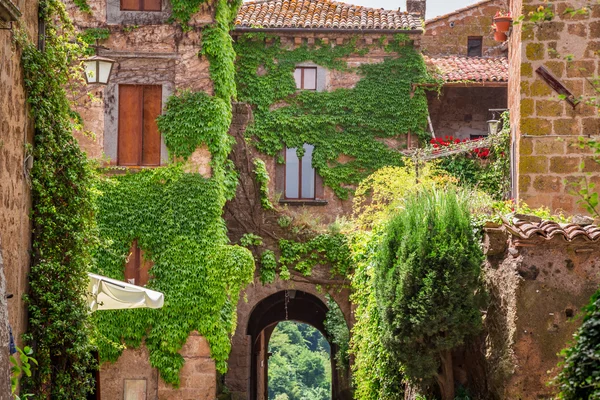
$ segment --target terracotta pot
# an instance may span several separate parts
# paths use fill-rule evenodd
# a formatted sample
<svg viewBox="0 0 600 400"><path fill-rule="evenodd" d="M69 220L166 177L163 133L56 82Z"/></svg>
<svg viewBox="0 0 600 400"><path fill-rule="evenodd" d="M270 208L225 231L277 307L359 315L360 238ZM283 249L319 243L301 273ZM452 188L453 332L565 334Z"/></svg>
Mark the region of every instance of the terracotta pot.
<svg viewBox="0 0 600 400"><path fill-rule="evenodd" d="M496 31L494 34L494 40L501 42L505 42L507 40L507 36L504 32Z"/></svg>
<svg viewBox="0 0 600 400"><path fill-rule="evenodd" d="M512 18L510 17L496 17L498 18L494 18L494 23L496 26L496 31L499 32L508 32L510 28L510 26L512 22Z"/></svg>

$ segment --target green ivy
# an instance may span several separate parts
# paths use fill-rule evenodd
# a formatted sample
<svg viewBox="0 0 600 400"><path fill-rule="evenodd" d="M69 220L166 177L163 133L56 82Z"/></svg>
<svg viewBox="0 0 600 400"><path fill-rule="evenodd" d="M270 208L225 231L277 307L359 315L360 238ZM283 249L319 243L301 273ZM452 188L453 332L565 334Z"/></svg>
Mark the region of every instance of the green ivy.
<svg viewBox="0 0 600 400"><path fill-rule="evenodd" d="M177 96L171 96L166 103L164 114L158 117L157 121L159 129L164 136L165 143L170 152L171 156L187 159L201 144L206 144L213 158L213 166L222 163L229 152L232 140L223 136L223 132L228 130L231 119L231 108L227 101L220 98L210 96L204 92L181 91Z"/></svg>
<svg viewBox="0 0 600 400"><path fill-rule="evenodd" d="M217 371L224 374L231 345L230 336L235 331L237 302L241 289L254 280L254 257L246 248L229 244L225 223L222 217L225 202L234 196L239 176L228 158L234 139L227 134L231 121L231 102L236 96L233 74L235 57L228 32L231 19L238 4L219 0L216 5L215 24L204 29L202 52L210 61L210 73L214 86L214 97L202 92L182 91L168 99L164 113L157 121L172 159L187 159L199 146L206 145L211 154L212 177L205 178L198 174L185 172L185 166L180 164L121 175L106 175L98 185L98 221L101 243L95 255L98 272L117 279L124 279L124 266L131 244L135 240L154 264L150 272L152 279L147 286L165 293L165 306L160 310L141 309L99 313L95 317L98 345L102 360L117 360L122 350L120 343L136 348L144 341L149 350L151 364L159 370L162 378L176 387L179 383L179 372L184 362L179 352L191 331L197 331L208 340ZM186 24L202 2L185 0L172 2L174 18ZM259 237L250 234L243 239L245 245L256 245Z"/></svg>
<svg viewBox="0 0 600 400"><path fill-rule="evenodd" d="M85 399L93 386L94 379L88 371L96 365L91 355L89 315L85 298L88 281L87 272L92 259L90 252L95 237L93 185L95 175L72 133L79 125L81 118L72 110L65 89L68 83L81 79L82 73L77 61L83 54L85 47L73 42L75 29L61 0L42 0L39 4L39 19L46 24L45 49L39 50L23 31L18 33L17 40L22 47L22 60L24 71L24 81L35 129L33 150L34 164L31 174L32 194L32 261L29 276L29 291L25 298L28 308L28 332L23 336L35 352L38 365L32 368L32 378L28 379L23 392L33 393L35 399Z"/></svg>
<svg viewBox="0 0 600 400"><path fill-rule="evenodd" d="M360 65L355 71L361 78L353 89L338 89L330 92L296 91L293 75L294 68L298 63L310 61L330 70L349 70L343 58L355 53L365 54L369 49L357 50L355 38L343 46L333 46L320 42L315 46L302 45L292 50L284 49L277 37L270 37L263 34L245 34L234 44L238 57L236 75L239 99L253 105L255 121L247 130L246 134L253 139L258 150L274 157L284 148L298 148L300 154L304 143L314 145L313 166L323 179L324 184L332 188L339 197L345 199L351 191L347 186L357 184L372 172L384 166L403 165L403 158L397 149L390 148L382 139L405 137L409 132L420 138L426 137L427 101L423 87L417 84L431 81L421 54L411 46L406 35L398 35L385 49L390 55L382 63ZM342 155L348 156L349 161L339 161ZM278 108L271 109L277 102Z"/></svg>
<svg viewBox="0 0 600 400"><path fill-rule="evenodd" d="M560 387L560 392L557 398L567 400L577 400L584 399L595 400L600 399L600 364L598 360L600 345L600 290L592 296L588 306L584 307L584 320L582 325L574 336L574 343L572 347L564 350L561 354L565 359L561 365L562 369L555 383Z"/></svg>
<svg viewBox="0 0 600 400"><path fill-rule="evenodd" d="M158 368L164 381L177 385L183 360L178 353L191 331L196 330L209 341L212 355L219 372L224 372L231 344L229 338L235 329L236 305L240 290L253 279L254 261L250 252L245 248L229 245L224 222L221 216L225 198L222 183L216 178L207 179L198 174L184 173L182 166L174 165L169 167L145 170L141 172L105 177L99 185L98 222L102 244L95 255L99 274L122 280L124 266L132 241L137 239L139 246L155 264L150 272L153 277L148 287L165 293L165 306L158 310L143 309L96 313L94 317L98 328L100 353L103 360L116 360L122 351L111 343L124 343L128 346L138 347L144 338L149 351L151 364Z"/></svg>
<svg viewBox="0 0 600 400"><path fill-rule="evenodd" d="M88 46L86 53L88 55L92 55L95 53L93 48L89 46L95 45L97 41L103 40L107 40L110 36L110 30L107 28L89 28L86 29L78 35L78 38Z"/></svg>
<svg viewBox="0 0 600 400"><path fill-rule="evenodd" d="M349 366L349 352L350 332L343 314L339 306L328 293L326 296L328 309L324 323L325 329L330 338L331 342L337 346L337 351L335 355L335 359L337 364L337 368L341 370L346 370Z"/></svg>
<svg viewBox="0 0 600 400"><path fill-rule="evenodd" d="M274 252L270 250L266 250L261 254L260 267L260 277L261 283L265 284L272 283L275 279L276 275L277 263L276 257Z"/></svg>
<svg viewBox="0 0 600 400"><path fill-rule="evenodd" d="M259 190L261 205L264 209L269 210L273 210L274 208L269 198L269 194L268 185L270 180L266 166L264 161L259 158L255 158L253 162L254 164L254 171L256 178L256 180L259 185Z"/></svg>
<svg viewBox="0 0 600 400"><path fill-rule="evenodd" d="M291 240L281 239L279 243L281 254L279 261L281 265L281 270L287 270L291 267L306 276L310 275L314 267L318 265L330 265L332 275L346 276L351 267L350 260L350 254L346 236L339 233L337 234L320 234L305 242L300 242Z"/></svg>

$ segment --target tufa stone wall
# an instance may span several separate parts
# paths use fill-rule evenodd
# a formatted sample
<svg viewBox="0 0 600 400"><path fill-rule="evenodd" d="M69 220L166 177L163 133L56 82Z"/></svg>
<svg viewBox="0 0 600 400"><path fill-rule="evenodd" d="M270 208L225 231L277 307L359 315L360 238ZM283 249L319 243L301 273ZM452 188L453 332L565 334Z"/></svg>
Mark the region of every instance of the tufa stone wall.
<svg viewBox="0 0 600 400"><path fill-rule="evenodd" d="M485 273L490 299L490 304L485 321L487 346L486 350L488 385L499 399L529 399L552 398L557 388L546 385L558 372L559 352L570 345L573 334L581 323L579 312L586 305L600 283L600 242L580 237L567 241L562 234L544 237L535 233L529 240L520 235L508 234L504 227L486 229L485 244L487 259L485 266ZM564 231L572 231L572 225Z"/></svg>
<svg viewBox="0 0 600 400"><path fill-rule="evenodd" d="M17 344L21 345L20 337L25 332L27 324L26 307L22 298L27 289L27 274L30 266L31 226L29 220L31 201L30 183L28 176L29 169L25 167L26 153L25 146L33 141L33 123L28 114L24 84L20 50L13 41L17 24L13 23L13 29L0 29L0 366L0 399L11 399L10 392L8 341L8 323L12 328ZM38 4L36 0L14 0L13 2L22 12L20 23L30 38L37 38ZM7 300L5 294L13 294L12 298ZM2 23L2 28L9 28Z"/></svg>
<svg viewBox="0 0 600 400"><path fill-rule="evenodd" d="M519 142L517 155L518 167L518 184L517 197L534 207L547 206L553 211L563 210L568 213L580 212L575 197L570 194L569 184L580 180L590 174L590 182L600 183L600 166L592 161L588 154L576 145L578 136L594 136L600 134L600 121L597 108L581 103L574 108L558 98L558 94L534 71L543 66L576 97L596 95L588 79L598 75L597 64L598 58L595 53L600 43L600 5L593 5L588 14L571 17L563 11L568 7L578 8L588 3L581 1L559 1L549 5L543 1L523 0L523 12L526 14L540 6L553 7L555 15L554 20L536 25L526 24L515 31L511 43L511 74L510 94L513 112L511 113L512 125ZM514 2L513 11L520 12L519 4ZM569 54L573 56L573 62L566 61L564 57Z"/></svg>
<svg viewBox="0 0 600 400"><path fill-rule="evenodd" d="M188 338L186 343L179 352L184 359L185 363L181 371L181 380L179 390L165 383L160 379L158 370L152 367L149 362L149 354L147 348L143 345L137 349L126 349L116 363L104 363L100 370L100 383L101 397L107 399L123 399L126 393L130 396L135 395L148 400L214 400L216 396L216 388L217 382L215 364L210 355L210 349L207 341L196 332L192 332Z"/></svg>
<svg viewBox="0 0 600 400"><path fill-rule="evenodd" d="M422 43L423 53L430 55L454 55L467 56L468 37L483 37L483 47L482 52L483 56L497 56L505 54L500 43L495 41L491 29L495 13L499 10L507 8L505 0L486 0L460 9L448 14L426 21Z"/></svg>

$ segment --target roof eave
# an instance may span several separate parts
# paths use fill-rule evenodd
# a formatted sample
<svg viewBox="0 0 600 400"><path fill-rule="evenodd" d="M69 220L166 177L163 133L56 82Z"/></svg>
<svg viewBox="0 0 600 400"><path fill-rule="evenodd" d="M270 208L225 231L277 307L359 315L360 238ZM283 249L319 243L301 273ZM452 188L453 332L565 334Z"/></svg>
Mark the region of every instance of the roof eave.
<svg viewBox="0 0 600 400"><path fill-rule="evenodd" d="M356 33L354 34L367 33L392 34L423 34L425 30L421 29L402 30L400 29L356 29L334 28L264 28L242 27L236 27L230 31L233 33L260 32L275 32L298 33Z"/></svg>

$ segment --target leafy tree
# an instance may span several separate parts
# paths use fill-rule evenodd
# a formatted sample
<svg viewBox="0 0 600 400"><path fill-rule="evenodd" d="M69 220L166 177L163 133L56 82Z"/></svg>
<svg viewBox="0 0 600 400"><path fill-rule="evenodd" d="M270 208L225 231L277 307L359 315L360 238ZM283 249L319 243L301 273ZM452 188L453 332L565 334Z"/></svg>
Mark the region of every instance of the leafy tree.
<svg viewBox="0 0 600 400"><path fill-rule="evenodd" d="M584 320L583 324L575 335L575 344L562 352L565 359L562 370L556 380L560 388L559 399L570 400L600 400L600 290L592 298L590 304L586 307Z"/></svg>
<svg viewBox="0 0 600 400"><path fill-rule="evenodd" d="M433 189L426 189L407 196L404 208L393 217L384 230L382 244L376 261L375 274L376 298L380 314L382 330L381 334L382 342L393 364L401 365L408 380L417 383L422 384L435 379L444 400L454 399L454 386L452 360L452 349L463 343L468 336L478 333L481 327L481 317L478 307L478 290L480 286L480 268L483 258L482 251L472 229L467 197L449 189L446 193Z"/></svg>
<svg viewBox="0 0 600 400"><path fill-rule="evenodd" d="M280 323L274 331L269 342L269 349L272 354L269 360L269 398L273 400L329 400L331 396L331 373L330 366L329 345L321 333L310 325L288 321Z"/></svg>

